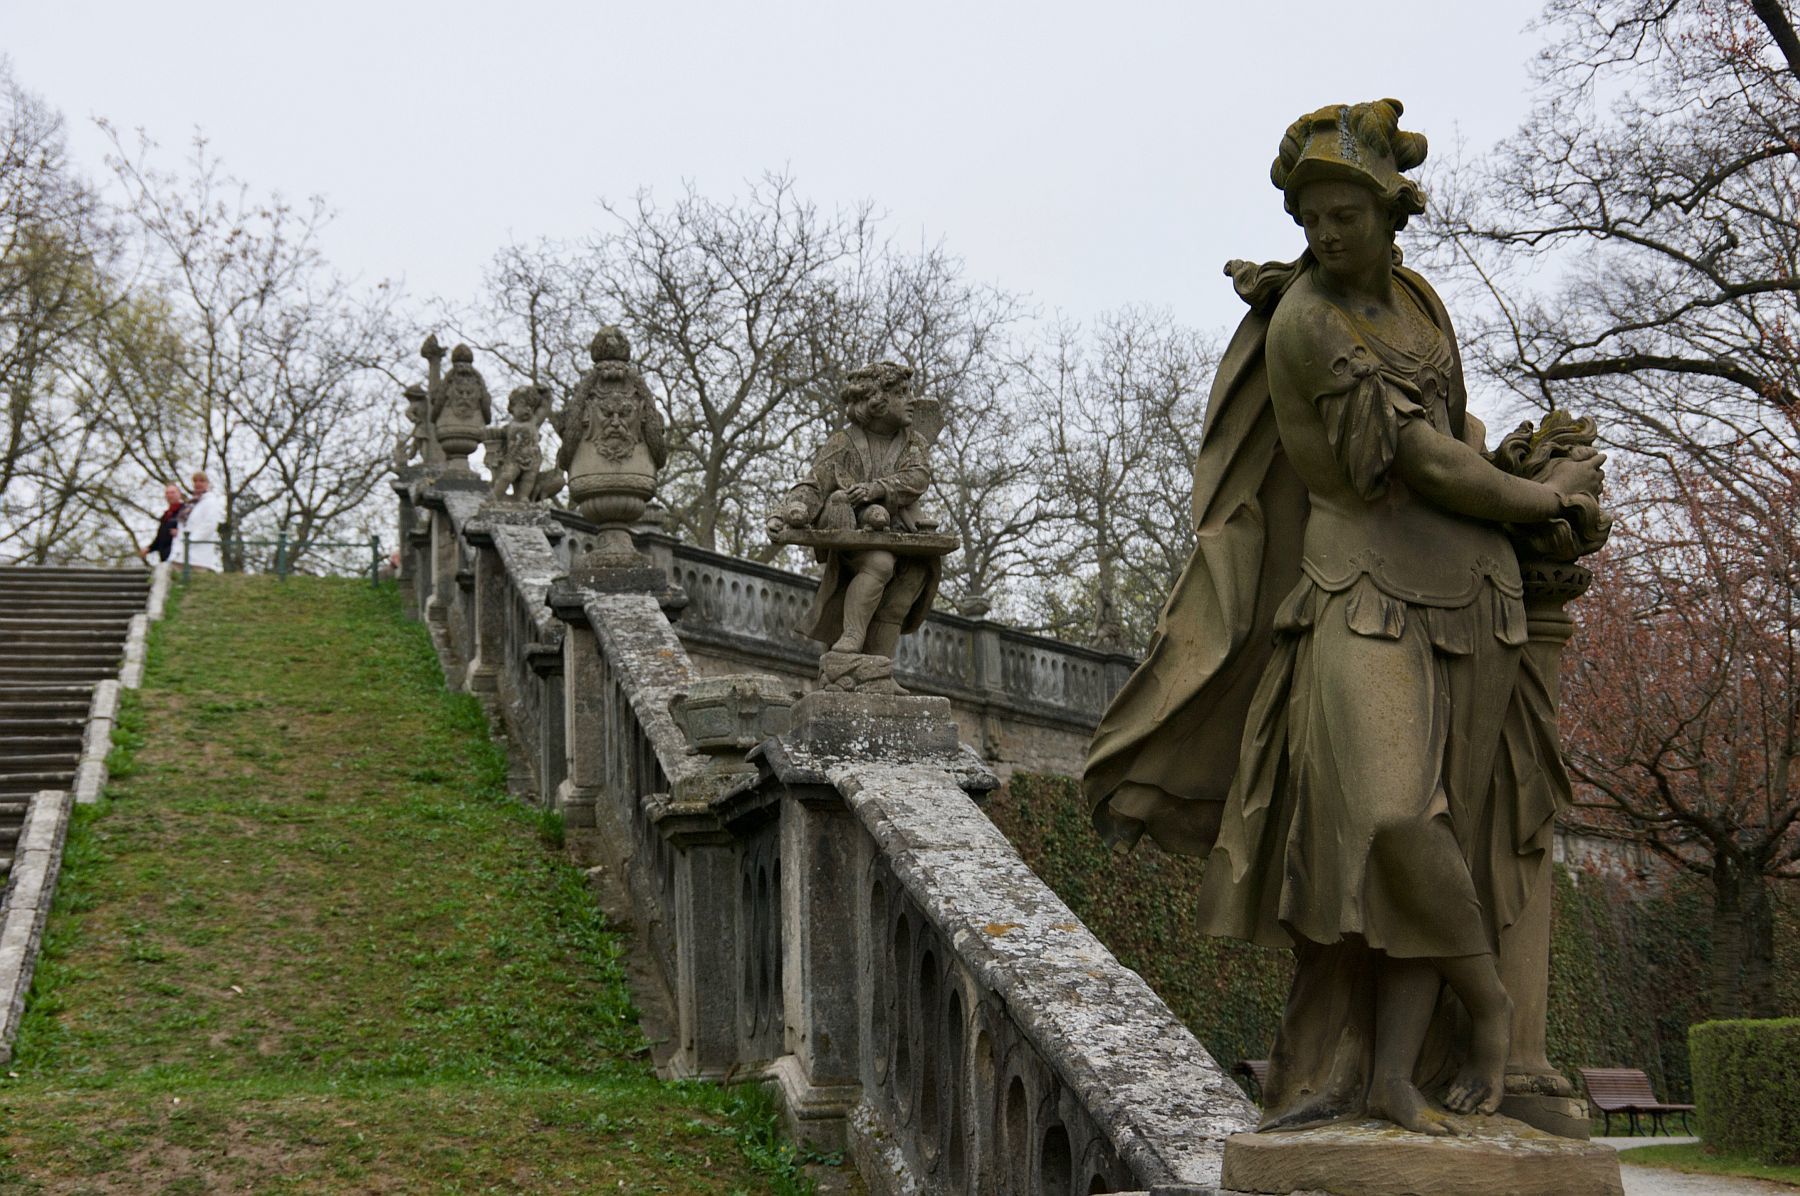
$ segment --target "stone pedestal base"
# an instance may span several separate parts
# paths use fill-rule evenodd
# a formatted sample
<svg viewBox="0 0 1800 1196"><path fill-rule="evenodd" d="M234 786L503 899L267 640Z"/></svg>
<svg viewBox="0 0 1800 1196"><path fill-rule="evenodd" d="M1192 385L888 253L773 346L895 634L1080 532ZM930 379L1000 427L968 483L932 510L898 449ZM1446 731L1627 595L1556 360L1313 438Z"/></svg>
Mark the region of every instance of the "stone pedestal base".
<svg viewBox="0 0 1800 1196"><path fill-rule="evenodd" d="M644 555L634 552L612 552L594 551L577 560L570 571L569 580L575 586L599 592L656 592L666 589L669 584L667 575Z"/></svg>
<svg viewBox="0 0 1800 1196"><path fill-rule="evenodd" d="M960 748L957 728L948 698L820 691L806 694L790 708L792 730L783 738L822 756L908 760L934 756L956 756Z"/></svg>
<svg viewBox="0 0 1800 1196"><path fill-rule="evenodd" d="M1385 1122L1370 1121L1289 1132L1235 1134L1226 1141L1221 1188L1234 1193L1280 1194L1321 1192L1345 1196L1623 1196L1617 1154L1609 1147L1561 1138L1505 1117L1455 1118L1469 1136L1436 1137L1408 1132Z"/></svg>
<svg viewBox="0 0 1800 1196"><path fill-rule="evenodd" d="M554 808L563 815L565 827L572 829L593 829L597 824L596 810L597 796L593 789L578 785L565 779L558 787L553 797Z"/></svg>
<svg viewBox="0 0 1800 1196"><path fill-rule="evenodd" d="M1591 1121L1586 1101L1576 1097L1537 1093L1509 1093L1501 1102L1500 1115L1513 1118L1540 1130L1568 1139L1586 1141L1591 1137Z"/></svg>
<svg viewBox="0 0 1800 1196"><path fill-rule="evenodd" d="M862 1096L859 1084L821 1085L812 1082L802 1061L793 1055L783 1055L770 1066L768 1076L779 1085L791 1136L804 1144L818 1150L842 1152L846 1145L846 1118Z"/></svg>
<svg viewBox="0 0 1800 1196"><path fill-rule="evenodd" d="M893 658L861 653L841 652L828 650L821 655L820 687L824 690L834 691L891 694L902 694L906 693L893 678Z"/></svg>

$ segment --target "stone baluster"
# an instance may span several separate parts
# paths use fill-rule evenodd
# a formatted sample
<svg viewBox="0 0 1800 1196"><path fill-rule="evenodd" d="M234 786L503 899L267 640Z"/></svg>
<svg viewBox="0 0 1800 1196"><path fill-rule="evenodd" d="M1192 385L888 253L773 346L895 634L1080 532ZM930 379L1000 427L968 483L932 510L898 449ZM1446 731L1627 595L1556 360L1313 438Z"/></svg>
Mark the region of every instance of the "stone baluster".
<svg viewBox="0 0 1800 1196"><path fill-rule="evenodd" d="M747 752L768 737L786 729L793 695L780 679L757 673L698 679L670 702L670 713L692 747L708 757L705 770L678 778L669 799L654 812L653 822L674 856L675 998L678 1032L670 1069L679 1076L723 1080L740 1073L746 1065L763 1063L746 1044L740 1000L751 987L740 980L757 963L747 956L761 947L745 922L750 911L741 899L746 844L778 814L773 793L757 788L757 770L745 758Z"/></svg>
<svg viewBox="0 0 1800 1196"><path fill-rule="evenodd" d="M863 905L858 862L863 833L839 788L830 783L821 766L836 758L899 764L958 758L961 749L948 698L814 691L792 706L792 729L756 750L772 780L781 787L782 937L786 1053L773 1066L795 1136L830 1150L843 1148L845 1119L860 1097L862 971L855 934L845 934L844 921Z"/></svg>

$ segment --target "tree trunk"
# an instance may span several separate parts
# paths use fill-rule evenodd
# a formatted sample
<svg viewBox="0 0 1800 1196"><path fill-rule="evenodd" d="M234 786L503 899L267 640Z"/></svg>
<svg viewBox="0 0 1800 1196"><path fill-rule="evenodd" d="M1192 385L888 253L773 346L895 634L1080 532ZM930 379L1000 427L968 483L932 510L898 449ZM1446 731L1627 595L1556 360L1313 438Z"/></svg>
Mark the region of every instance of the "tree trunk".
<svg viewBox="0 0 1800 1196"><path fill-rule="evenodd" d="M1768 877L1756 869L1743 878L1741 892L1743 965L1741 983L1743 1016L1755 1018L1779 1017L1774 980L1774 912Z"/></svg>
<svg viewBox="0 0 1800 1196"><path fill-rule="evenodd" d="M1711 957L1710 1016L1714 1018L1761 1018L1778 1016L1774 979L1774 913L1768 878L1758 869L1735 858L1716 860L1712 875L1714 891L1713 934Z"/></svg>
<svg viewBox="0 0 1800 1196"><path fill-rule="evenodd" d="M1714 894L1712 921L1709 1015L1713 1018L1735 1018L1744 1016L1741 986L1745 945L1741 876L1734 861L1722 856L1715 859L1712 875Z"/></svg>

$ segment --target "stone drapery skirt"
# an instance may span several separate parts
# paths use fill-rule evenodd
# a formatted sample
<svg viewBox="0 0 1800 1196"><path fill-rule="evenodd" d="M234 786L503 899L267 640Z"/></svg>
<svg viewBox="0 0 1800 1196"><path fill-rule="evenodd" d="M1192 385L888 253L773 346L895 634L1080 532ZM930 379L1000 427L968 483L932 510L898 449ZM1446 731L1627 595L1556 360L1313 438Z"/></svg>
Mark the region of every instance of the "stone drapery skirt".
<svg viewBox="0 0 1800 1196"><path fill-rule="evenodd" d="M1545 751L1541 710L1530 709L1531 687L1518 685L1526 630L1522 598L1488 581L1469 604L1452 609L1411 604L1383 592L1364 574L1336 593L1306 575L1275 616L1277 647L1251 705L1237 772L1200 891L1200 924L1209 932L1278 947L1351 943L1399 957L1445 957L1497 952L1499 932L1522 907L1542 827L1552 815L1533 784L1518 784Z"/></svg>

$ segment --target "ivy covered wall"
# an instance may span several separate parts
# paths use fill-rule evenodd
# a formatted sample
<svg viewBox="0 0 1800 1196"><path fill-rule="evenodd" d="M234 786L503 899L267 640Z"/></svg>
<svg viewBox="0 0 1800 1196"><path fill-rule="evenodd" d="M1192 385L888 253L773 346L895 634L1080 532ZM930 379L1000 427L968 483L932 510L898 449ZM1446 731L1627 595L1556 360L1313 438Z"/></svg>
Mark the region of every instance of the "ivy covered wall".
<svg viewBox="0 0 1800 1196"><path fill-rule="evenodd" d="M1225 1067L1242 1058L1266 1058L1291 974L1288 953L1207 937L1194 924L1193 911L1202 862L1163 854L1147 843L1124 857L1108 852L1092 829L1078 785L1068 777L1017 774L990 802L988 813L1028 863L1125 965L1139 972ZM1704 879L1678 875L1657 886L1587 871L1572 874L1558 867L1547 1031L1551 1059L1572 1077L1580 1066L1642 1067L1665 1100L1691 1100L1686 1028L1705 1018L1710 902ZM1789 886L1779 894L1778 973L1784 1011L1800 1015L1800 896Z"/></svg>

